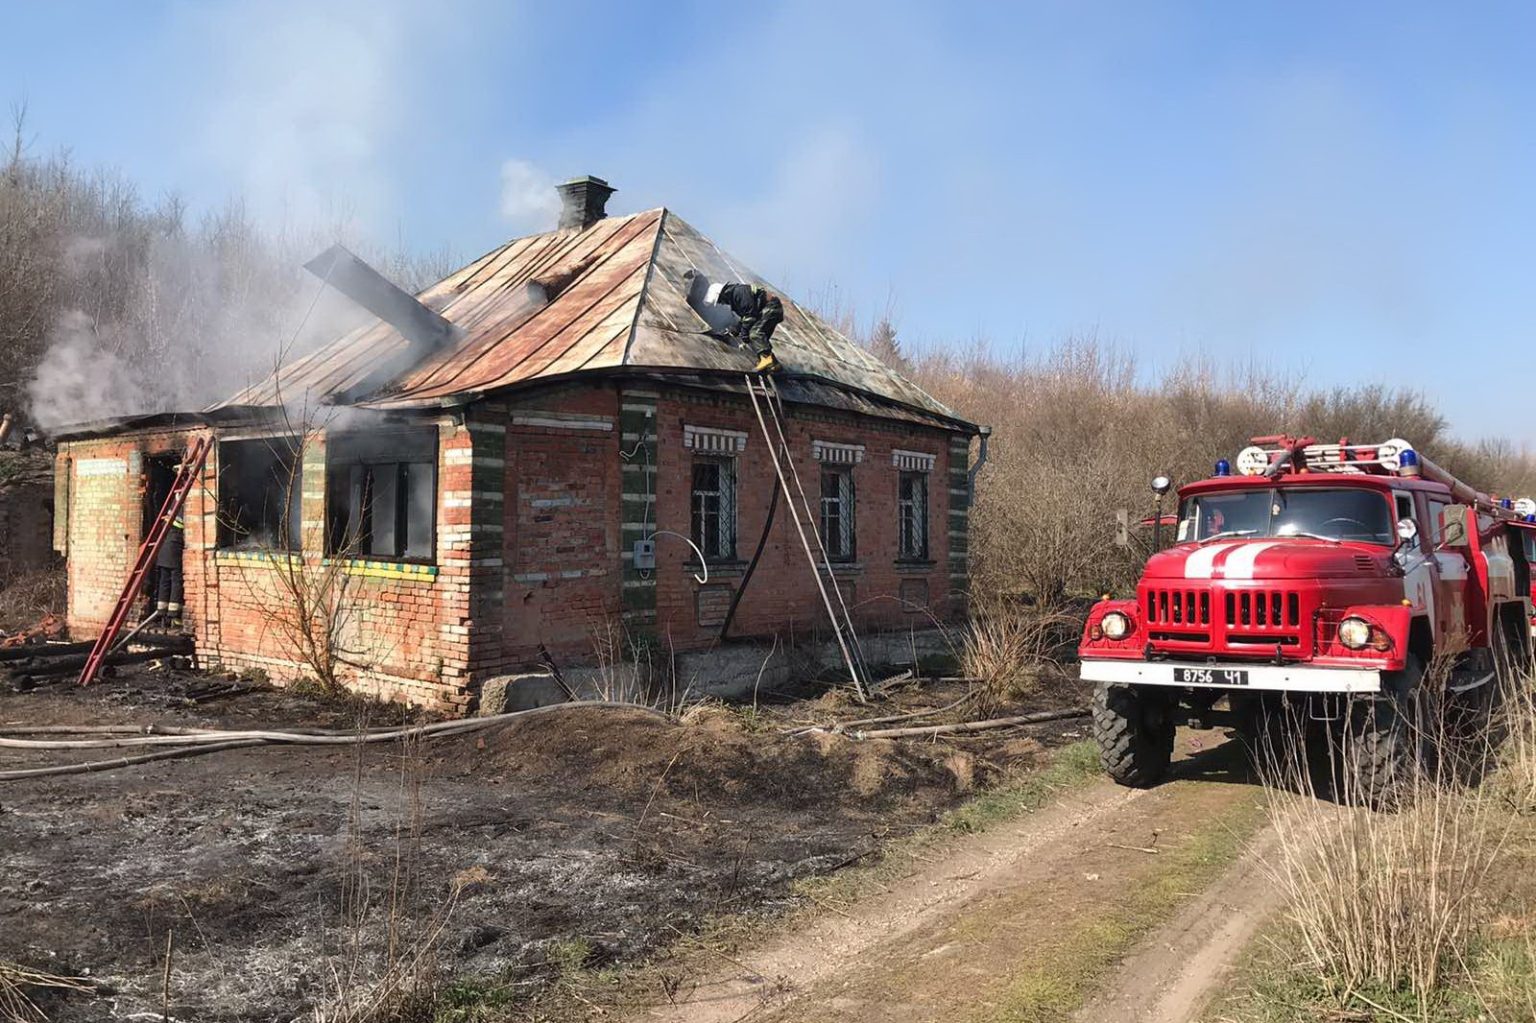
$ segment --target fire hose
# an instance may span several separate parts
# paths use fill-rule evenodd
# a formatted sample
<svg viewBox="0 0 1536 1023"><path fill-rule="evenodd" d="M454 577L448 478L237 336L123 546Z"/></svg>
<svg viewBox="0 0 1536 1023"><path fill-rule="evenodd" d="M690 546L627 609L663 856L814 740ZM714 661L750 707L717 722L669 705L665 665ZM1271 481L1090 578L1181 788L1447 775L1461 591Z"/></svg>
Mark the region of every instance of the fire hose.
<svg viewBox="0 0 1536 1023"><path fill-rule="evenodd" d="M647 714L669 722L670 716L653 708L611 701L576 701L482 717L413 726L358 730L204 730L171 728L159 729L157 734L137 734L95 739L55 740L0 738L0 747L35 750L82 750L108 747L171 746L155 752L113 759L0 772L0 782L104 771L160 760L188 757L225 750L265 745L346 746L402 741L415 738L432 739L480 730L516 719L576 708L621 709ZM53 725L0 729L0 733L21 734L100 734L123 726L58 727L57 731L40 731Z"/></svg>

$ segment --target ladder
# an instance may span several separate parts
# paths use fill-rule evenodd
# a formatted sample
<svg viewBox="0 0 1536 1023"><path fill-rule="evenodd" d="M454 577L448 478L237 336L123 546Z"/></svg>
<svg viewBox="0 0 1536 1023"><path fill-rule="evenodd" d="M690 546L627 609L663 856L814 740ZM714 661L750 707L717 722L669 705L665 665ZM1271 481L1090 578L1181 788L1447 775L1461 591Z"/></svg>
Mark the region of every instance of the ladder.
<svg viewBox="0 0 1536 1023"><path fill-rule="evenodd" d="M151 570L173 521L179 516L189 493L198 480L211 448L211 439L199 436L192 441L185 453L171 487L157 515L139 548L136 560L105 627L95 640L78 680L78 684L84 686L92 682L114 645Z"/></svg>
<svg viewBox="0 0 1536 1023"><path fill-rule="evenodd" d="M818 523L795 467L784 423L785 416L782 398L773 380L767 375L747 374L745 378L748 392L782 491L832 625L856 695L862 702L870 692L869 678L850 613L839 586L819 530ZM809 537L801 516L802 509L810 523ZM799 499L797 508L796 493L791 491L791 478ZM815 538L815 552L808 537ZM773 424L772 433L768 424L770 418Z"/></svg>

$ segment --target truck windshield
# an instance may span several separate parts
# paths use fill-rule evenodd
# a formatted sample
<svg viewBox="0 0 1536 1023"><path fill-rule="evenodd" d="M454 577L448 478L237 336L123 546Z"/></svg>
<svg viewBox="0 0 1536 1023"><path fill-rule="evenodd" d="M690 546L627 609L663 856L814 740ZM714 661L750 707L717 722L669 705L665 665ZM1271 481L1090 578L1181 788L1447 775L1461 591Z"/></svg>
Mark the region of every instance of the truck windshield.
<svg viewBox="0 0 1536 1023"><path fill-rule="evenodd" d="M1247 489L1241 491L1208 493L1185 498L1180 505L1177 542L1196 542L1217 537L1308 537L1330 540L1375 543L1390 546L1395 542L1390 506L1385 496L1372 490L1351 488L1329 489L1307 487L1301 488Z"/></svg>

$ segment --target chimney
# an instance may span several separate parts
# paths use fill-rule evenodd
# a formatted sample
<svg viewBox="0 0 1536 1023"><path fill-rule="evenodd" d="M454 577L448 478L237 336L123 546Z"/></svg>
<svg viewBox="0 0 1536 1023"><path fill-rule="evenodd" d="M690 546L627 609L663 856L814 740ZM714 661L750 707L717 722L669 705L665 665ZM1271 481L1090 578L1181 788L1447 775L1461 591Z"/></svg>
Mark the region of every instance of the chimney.
<svg viewBox="0 0 1536 1023"><path fill-rule="evenodd" d="M605 203L615 190L603 179L588 175L556 185L562 201L562 208L558 227L563 230L570 228L585 229L606 216Z"/></svg>

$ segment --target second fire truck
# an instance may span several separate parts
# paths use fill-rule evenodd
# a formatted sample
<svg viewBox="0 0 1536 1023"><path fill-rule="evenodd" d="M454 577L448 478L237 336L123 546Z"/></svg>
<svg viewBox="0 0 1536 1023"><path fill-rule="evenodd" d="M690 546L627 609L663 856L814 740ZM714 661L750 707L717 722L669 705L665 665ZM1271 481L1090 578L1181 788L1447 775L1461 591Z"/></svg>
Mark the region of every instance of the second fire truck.
<svg viewBox="0 0 1536 1023"><path fill-rule="evenodd" d="M1104 766L1119 783L1141 787L1159 782L1169 769L1176 725L1225 723L1242 727L1288 706L1315 720L1338 722L1350 790L1376 802L1410 774L1419 762L1426 668L1439 652L1457 652L1446 693L1463 704L1490 704L1497 685L1497 665L1524 659L1531 638L1530 557L1536 553L1536 505L1496 500L1456 479L1402 439L1367 445L1318 443L1310 438L1259 437L1231 463L1219 461L1213 477L1180 488L1174 544L1149 558L1133 599L1101 601L1091 609L1080 644L1082 678L1095 684L1094 729Z"/></svg>

